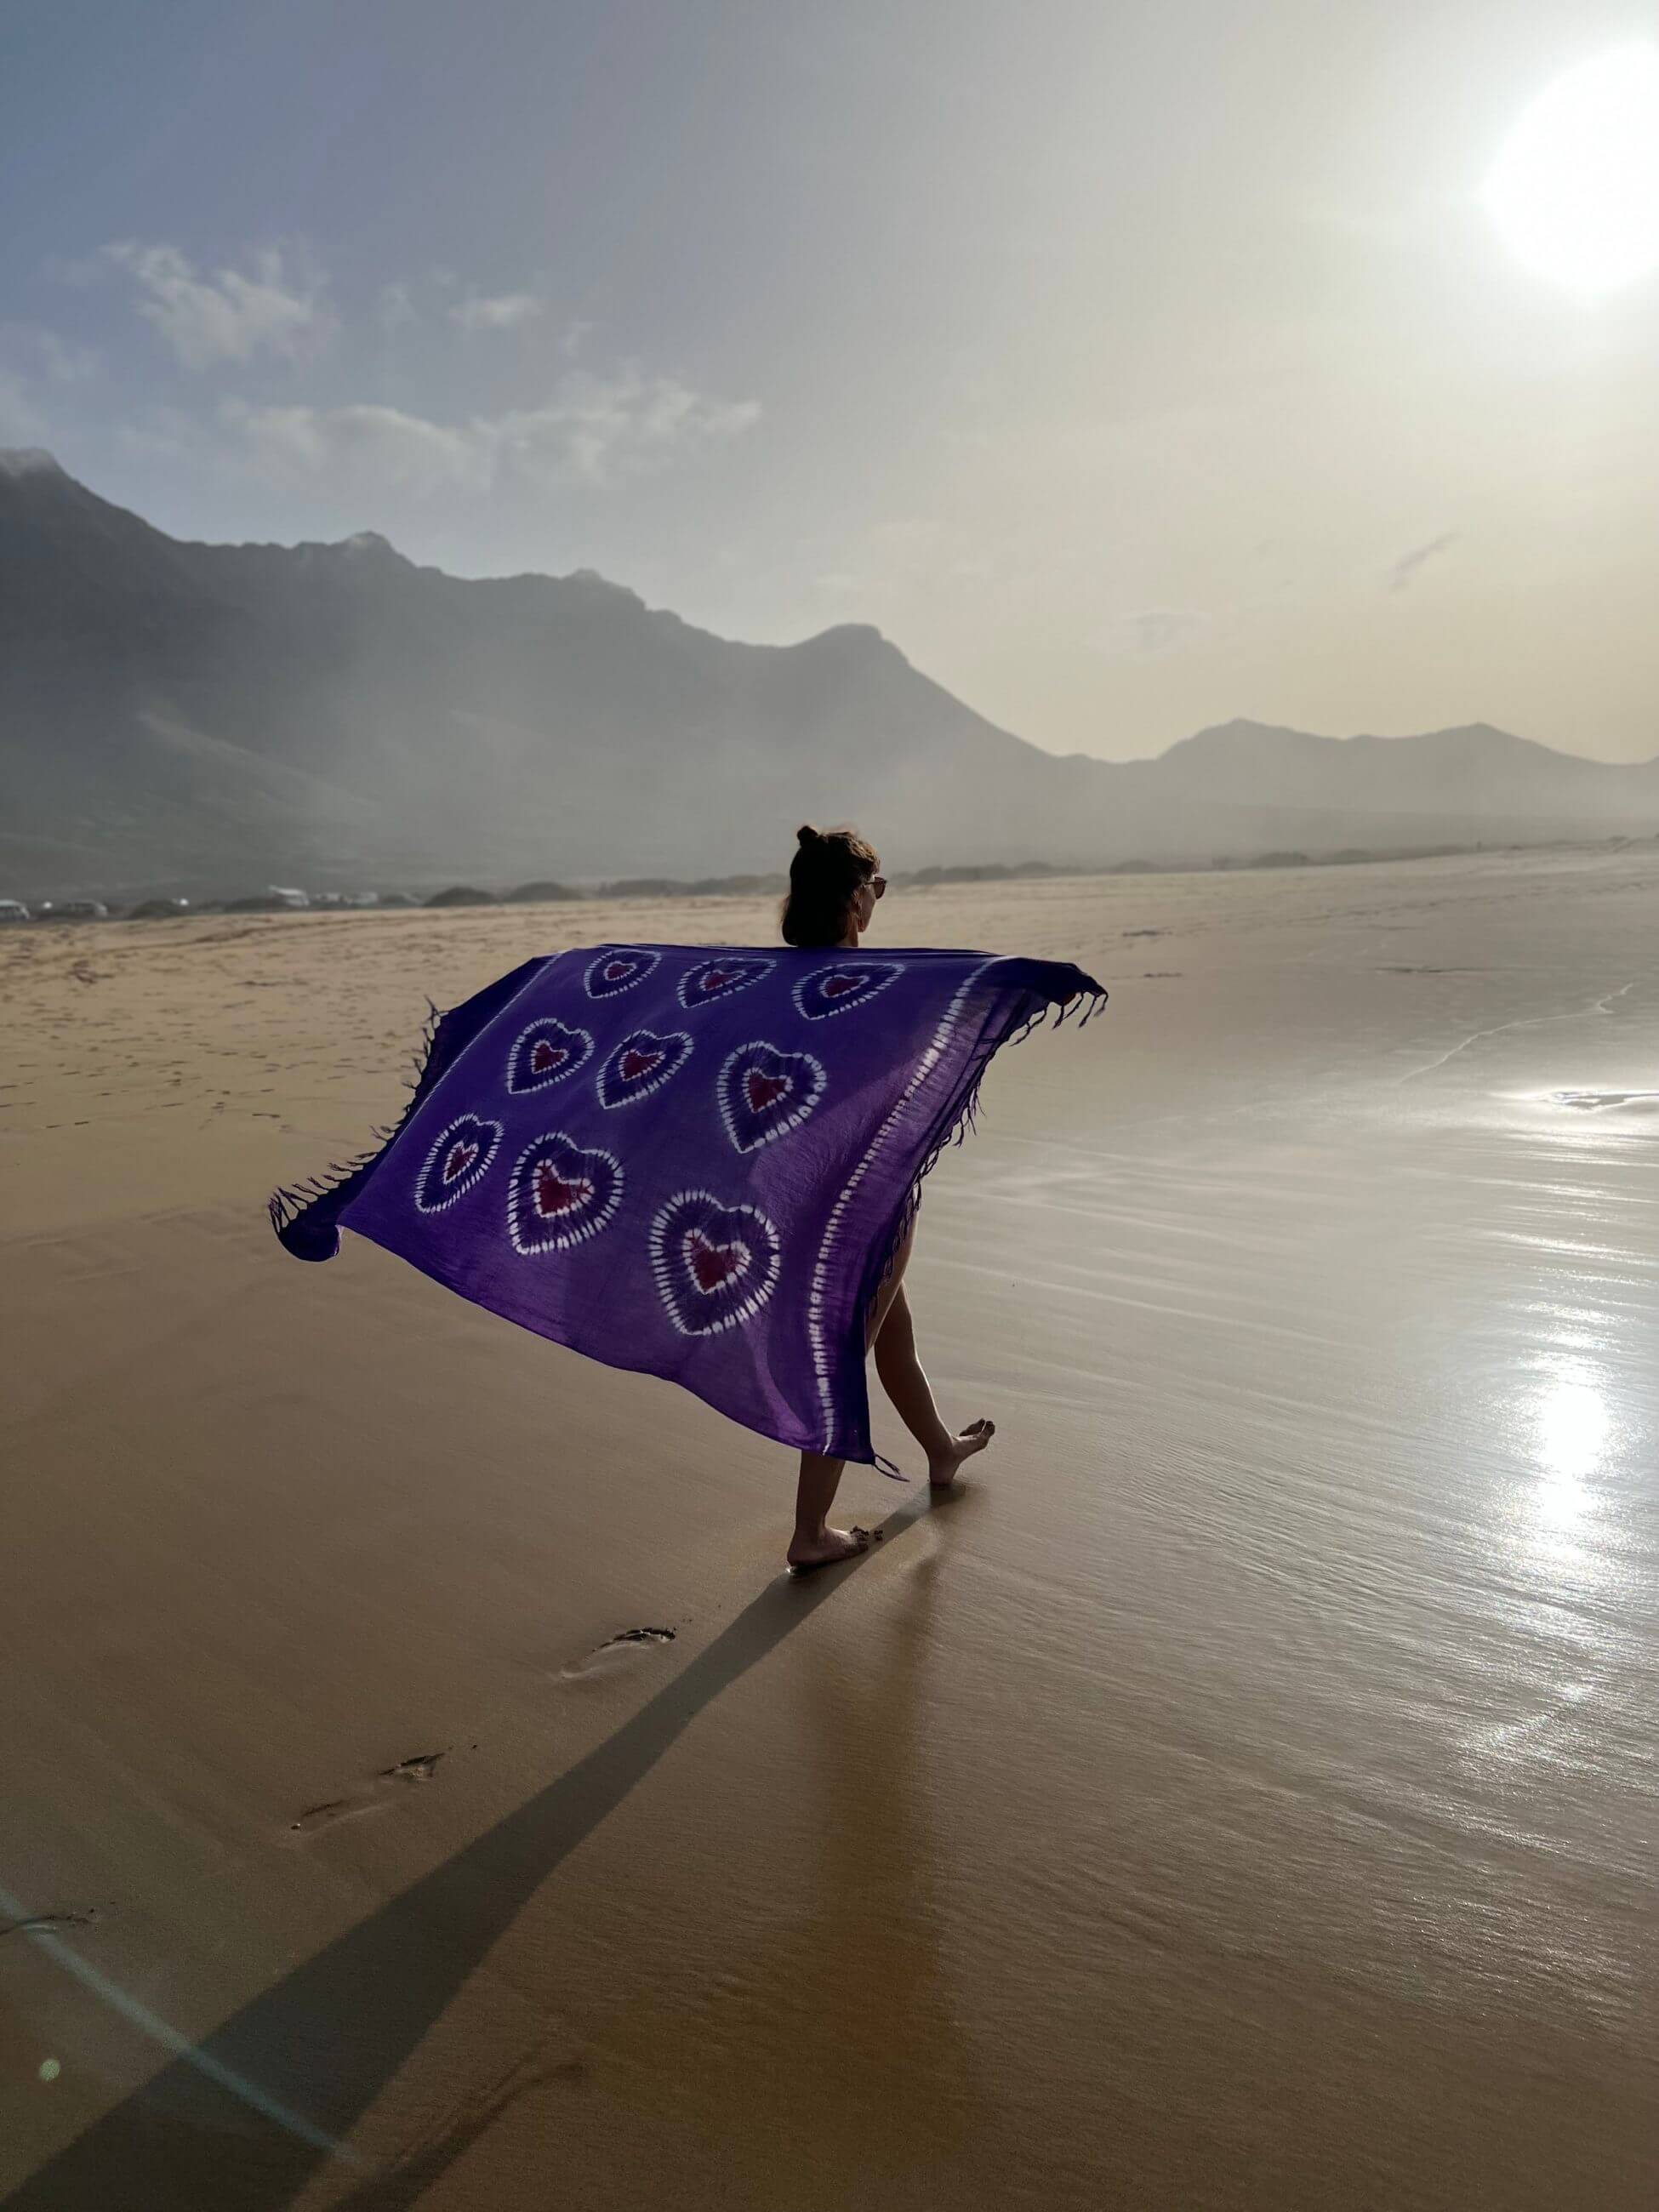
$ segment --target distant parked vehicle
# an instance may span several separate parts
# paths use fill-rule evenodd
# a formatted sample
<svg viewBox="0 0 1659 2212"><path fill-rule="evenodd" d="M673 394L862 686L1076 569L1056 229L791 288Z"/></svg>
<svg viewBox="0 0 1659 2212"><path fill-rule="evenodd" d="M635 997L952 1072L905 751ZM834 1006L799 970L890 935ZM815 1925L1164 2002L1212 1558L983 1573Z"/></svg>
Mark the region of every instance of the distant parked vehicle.
<svg viewBox="0 0 1659 2212"><path fill-rule="evenodd" d="M127 919L140 920L168 918L189 913L191 909L188 900L182 897L155 897L142 902L132 908Z"/></svg>
<svg viewBox="0 0 1659 2212"><path fill-rule="evenodd" d="M312 903L309 895L301 890L269 885L264 892L246 895L222 902L217 909L228 914L266 914L310 909Z"/></svg>
<svg viewBox="0 0 1659 2212"><path fill-rule="evenodd" d="M31 918L29 908L21 902L8 898L0 900L0 923L27 921Z"/></svg>
<svg viewBox="0 0 1659 2212"><path fill-rule="evenodd" d="M34 910L34 920L41 921L89 921L109 918L110 910L106 904L95 899L43 902Z"/></svg>

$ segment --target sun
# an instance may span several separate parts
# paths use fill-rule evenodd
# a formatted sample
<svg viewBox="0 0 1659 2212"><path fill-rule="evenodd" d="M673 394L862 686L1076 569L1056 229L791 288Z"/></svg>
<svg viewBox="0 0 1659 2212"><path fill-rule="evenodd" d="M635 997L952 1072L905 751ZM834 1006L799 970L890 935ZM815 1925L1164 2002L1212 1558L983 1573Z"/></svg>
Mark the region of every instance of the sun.
<svg viewBox="0 0 1659 2212"><path fill-rule="evenodd" d="M1529 104L1511 129L1488 176L1481 198L1503 237L1520 260L1535 271L1582 294L1602 294L1634 283L1659 268L1659 46L1640 42L1612 51L1564 72Z"/></svg>

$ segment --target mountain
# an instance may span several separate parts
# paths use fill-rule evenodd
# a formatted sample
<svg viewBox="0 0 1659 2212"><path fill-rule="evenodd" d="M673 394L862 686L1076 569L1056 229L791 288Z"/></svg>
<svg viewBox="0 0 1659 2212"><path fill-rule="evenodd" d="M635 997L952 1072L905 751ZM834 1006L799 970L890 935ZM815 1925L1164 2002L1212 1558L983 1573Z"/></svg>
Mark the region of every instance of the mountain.
<svg viewBox="0 0 1659 2212"><path fill-rule="evenodd" d="M1659 763L1620 768L1560 754L1482 726L1408 738L1328 739L1243 722L1199 733L1157 758L1115 763L1044 752L989 723L924 676L872 628L844 625L786 648L738 644L697 629L594 574L466 580L412 563L373 532L332 544L214 546L175 540L76 483L45 453L0 453L0 895L173 888L202 893L272 879L317 884L722 873L781 866L801 818L856 819L896 866L1035 858L1088 866L1299 850L1650 834L1659 830Z"/></svg>

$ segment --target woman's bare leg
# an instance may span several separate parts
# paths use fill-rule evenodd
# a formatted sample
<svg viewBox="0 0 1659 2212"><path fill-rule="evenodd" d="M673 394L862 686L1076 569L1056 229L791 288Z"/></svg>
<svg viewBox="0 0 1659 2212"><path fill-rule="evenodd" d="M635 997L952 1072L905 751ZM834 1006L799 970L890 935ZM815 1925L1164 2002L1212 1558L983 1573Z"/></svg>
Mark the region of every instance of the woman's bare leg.
<svg viewBox="0 0 1659 2212"><path fill-rule="evenodd" d="M866 1347L867 1353L878 1339L893 1304L902 1294L902 1285L912 1253L915 1231L914 1222L895 1254L879 1288L866 1324Z"/></svg>
<svg viewBox="0 0 1659 2212"><path fill-rule="evenodd" d="M985 1448L994 1434L994 1424L982 1418L954 1435L945 1425L916 1352L913 1319L902 1284L897 1286L874 1340L875 1363L882 1384L904 1425L928 1456L930 1486L935 1489L949 1489L963 1462Z"/></svg>
<svg viewBox="0 0 1659 2212"><path fill-rule="evenodd" d="M792 1568L823 1565L863 1552L867 1540L859 1532L829 1528L827 1520L845 1463L842 1459L803 1451L800 1457L795 1528L787 1556Z"/></svg>
<svg viewBox="0 0 1659 2212"><path fill-rule="evenodd" d="M827 1522L844 1465L843 1460L803 1451L798 1484L795 1529L787 1557L791 1567L817 1566L854 1555L866 1548L867 1539L857 1532L830 1528ZM878 1338L898 1291L911 1248L913 1230L899 1248L878 1291L866 1332L866 1347Z"/></svg>

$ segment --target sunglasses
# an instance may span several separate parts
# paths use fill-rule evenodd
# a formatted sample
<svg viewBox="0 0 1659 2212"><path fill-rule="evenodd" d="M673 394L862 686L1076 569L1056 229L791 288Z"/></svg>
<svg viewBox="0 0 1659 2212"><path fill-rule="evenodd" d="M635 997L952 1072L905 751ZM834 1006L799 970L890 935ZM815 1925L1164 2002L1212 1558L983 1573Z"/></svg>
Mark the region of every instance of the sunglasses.
<svg viewBox="0 0 1659 2212"><path fill-rule="evenodd" d="M884 876L878 874L866 879L868 888L872 890L873 897L878 900L883 896L887 887L887 880Z"/></svg>

